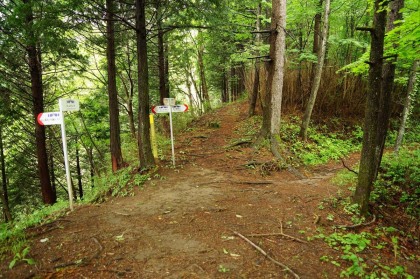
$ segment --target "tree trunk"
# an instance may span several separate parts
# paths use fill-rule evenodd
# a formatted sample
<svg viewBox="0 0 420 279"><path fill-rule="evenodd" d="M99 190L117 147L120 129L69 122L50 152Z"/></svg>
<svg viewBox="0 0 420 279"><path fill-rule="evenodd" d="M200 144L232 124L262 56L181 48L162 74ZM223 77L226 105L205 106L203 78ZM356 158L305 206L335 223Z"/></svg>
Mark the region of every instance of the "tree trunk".
<svg viewBox="0 0 420 279"><path fill-rule="evenodd" d="M386 7L382 0L375 0L374 7L374 27L370 30L371 34L371 45L368 82L369 86L367 96L365 112L363 141L357 187L353 199L353 201L359 205L361 214L366 215L368 211L368 206L370 195L373 185L376 168L376 143L378 127L378 119L379 103L382 87L382 81L383 55L385 31L386 19Z"/></svg>
<svg viewBox="0 0 420 279"><path fill-rule="evenodd" d="M190 68L190 70L188 70L190 77L192 83L195 91L198 98L198 103L199 105L197 106L200 116L203 112L203 100L201 92L198 86L197 87L197 82L196 82L192 73Z"/></svg>
<svg viewBox="0 0 420 279"><path fill-rule="evenodd" d="M167 87L167 81L168 79L166 75L167 74L166 69L166 58L165 51L164 36L164 32L162 29L162 23L160 7L160 1L157 1L157 15L158 37L158 62L159 90L160 104L163 105L165 98L169 98L169 91ZM168 117L163 117L161 118L163 129L166 135L170 135L170 125Z"/></svg>
<svg viewBox="0 0 420 279"><path fill-rule="evenodd" d="M131 53L129 43L128 41L126 47L127 65L126 72L129 82L129 87L127 87L126 83L125 83L123 78L121 78L124 84L125 91L127 100L126 102L128 118L129 122L130 132L133 139L137 138L134 117L133 103L134 91L134 81L132 75L132 63L130 53Z"/></svg>
<svg viewBox="0 0 420 279"><path fill-rule="evenodd" d="M315 15L314 24L313 44L313 48L312 52L315 54L317 54L319 53L320 45L320 41L322 41L322 38L325 38L323 34L321 34L321 26L322 14L322 10L323 0L319 0L318 6L317 7L317 11Z"/></svg>
<svg viewBox="0 0 420 279"><path fill-rule="evenodd" d="M260 85L260 62L258 58L255 62L254 69L254 78L253 89L250 96L250 99L248 115L250 117L254 115L255 113L256 103L258 98ZM255 41L258 48L261 43L261 33L257 33L261 30L261 3L258 3L256 14L257 17L256 22L256 36ZM260 56L260 53L258 49L255 54L256 57Z"/></svg>
<svg viewBox="0 0 420 279"><path fill-rule="evenodd" d="M5 162L4 152L3 139L2 132L2 128L0 125L0 165L2 176L2 189L0 190L0 194L5 222L8 222L12 221L12 218L9 206L8 192L7 185L6 167Z"/></svg>
<svg viewBox="0 0 420 279"><path fill-rule="evenodd" d="M204 63L203 59L204 51L204 46L200 45L198 48L198 57L199 73L200 77L202 94L204 101L204 110L206 111L210 109L211 109L210 99L208 91L207 83L205 73Z"/></svg>
<svg viewBox="0 0 420 279"><path fill-rule="evenodd" d="M115 49L114 15L114 4L113 0L106 0L107 12L106 18L107 34L107 55L108 77L108 84L110 131L110 147L112 167L112 171L116 171L123 166L123 159L121 149L120 133L119 112L118 95L117 91L116 78Z"/></svg>
<svg viewBox="0 0 420 279"><path fill-rule="evenodd" d="M50 163L50 173L51 185L54 192L56 193L56 188L57 190L56 184L56 180L54 164L54 155L53 144L52 140L54 136L53 132L51 132L49 133L50 141L49 139L50 159L49 157Z"/></svg>
<svg viewBox="0 0 420 279"><path fill-rule="evenodd" d="M303 141L307 141L307 132L312 113L315 103L320 83L322 74L322 69L324 64L328 33L328 22L330 10L330 0L325 0L324 22L323 25L321 42L321 46L318 50L318 62L316 66L313 83L312 84L311 93L308 102L306 106L304 117L303 117L301 126L300 135Z"/></svg>
<svg viewBox="0 0 420 279"><path fill-rule="evenodd" d="M409 115L411 103L411 95L414 89L414 87L416 80L416 76L417 68L419 63L419 59L413 62L408 82L407 90L404 102L404 106L400 125L395 145L394 150L395 154L398 154L400 146L401 146L405 130L406 123Z"/></svg>
<svg viewBox="0 0 420 279"><path fill-rule="evenodd" d="M222 75L222 102L224 103L228 103L229 101L229 94L228 79L227 74L225 69L224 68Z"/></svg>
<svg viewBox="0 0 420 279"><path fill-rule="evenodd" d="M164 33L161 26L161 21L159 13L160 13L160 7L157 7L158 11L158 17L157 21L158 27L158 62L159 82L159 86L160 104L163 105L163 99L165 98L169 98L169 94L167 95L168 92L166 88L166 80L165 61L164 40Z"/></svg>
<svg viewBox="0 0 420 279"><path fill-rule="evenodd" d="M56 201L56 195L52 188L48 168L48 159L46 147L46 142L45 127L39 124L37 120L38 114L43 112L44 108L42 75L42 67L40 57L41 57L39 49L35 46L35 31L33 30L34 22L34 18L31 4L28 0L24 0L24 3L29 6L27 7L26 22L28 30L28 39L29 45L27 45L26 49L28 56L28 63L31 80L31 87L33 107L33 113L35 125L35 130L38 172L40 180L42 197L45 204L54 204Z"/></svg>
<svg viewBox="0 0 420 279"><path fill-rule="evenodd" d="M145 0L136 0L136 30L137 44L138 66L138 84L139 88L138 101L138 141L139 151L140 169L147 169L155 165L154 159L151 147L150 134L149 109L149 78L148 71L146 29Z"/></svg>
<svg viewBox="0 0 420 279"><path fill-rule="evenodd" d="M263 124L260 133L262 137L267 137L271 139L273 145L274 137L279 134L280 128L281 107L284 71L285 45L286 11L286 0L272 0L271 32L270 41L270 60L268 63L268 81L265 96L263 116Z"/></svg>
<svg viewBox="0 0 420 279"><path fill-rule="evenodd" d="M253 88L252 93L250 97L250 101L248 115L250 117L256 114L255 113L255 112L257 100L259 93L260 76L259 61L256 61L255 65L254 66L254 77Z"/></svg>
<svg viewBox="0 0 420 279"><path fill-rule="evenodd" d="M80 162L79 149L78 141L76 136L76 168L77 172L78 190L80 199L82 200L84 195L82 183L82 178Z"/></svg>
<svg viewBox="0 0 420 279"><path fill-rule="evenodd" d="M376 156L376 167L374 179L376 179L382 159L383 153L384 148L389 125L391 109L391 98L394 86L394 81L396 66L397 56L390 61L385 61L383 66L382 79L382 87L379 106L377 141ZM404 0L395 0L390 2L390 10L387 23L386 32L391 31L395 26L394 22L402 19L402 15L400 12L404 5ZM398 46L394 46L395 48Z"/></svg>

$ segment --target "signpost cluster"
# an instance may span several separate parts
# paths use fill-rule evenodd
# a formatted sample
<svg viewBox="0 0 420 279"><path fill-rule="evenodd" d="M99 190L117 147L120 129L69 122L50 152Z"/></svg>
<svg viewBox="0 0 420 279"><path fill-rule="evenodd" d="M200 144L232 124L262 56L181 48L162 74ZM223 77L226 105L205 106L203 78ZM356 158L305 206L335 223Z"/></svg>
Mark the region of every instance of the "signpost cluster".
<svg viewBox="0 0 420 279"><path fill-rule="evenodd" d="M78 111L80 108L78 100L72 99L59 99L59 112L43 112L38 115L37 120L40 125L61 125L62 140L63 144L63 148L65 167L66 177L68 189L69 201L70 209L73 210L73 190L71 184L70 171L68 159L67 142L65 126L64 112Z"/></svg>
<svg viewBox="0 0 420 279"><path fill-rule="evenodd" d="M169 113L170 125L171 146L172 152L172 160L173 166L175 166L175 162L174 141L173 130L172 113L175 112L186 112L188 109L188 105L185 104L181 105L176 105L175 103L175 99L173 98L164 98L164 105L157 106L153 106L152 108L152 112L156 114L157 113Z"/></svg>

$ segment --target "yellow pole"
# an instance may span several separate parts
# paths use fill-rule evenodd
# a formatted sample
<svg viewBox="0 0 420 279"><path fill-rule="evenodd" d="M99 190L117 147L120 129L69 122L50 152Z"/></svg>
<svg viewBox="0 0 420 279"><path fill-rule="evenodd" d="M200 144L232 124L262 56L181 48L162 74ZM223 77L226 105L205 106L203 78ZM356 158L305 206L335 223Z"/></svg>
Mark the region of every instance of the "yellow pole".
<svg viewBox="0 0 420 279"><path fill-rule="evenodd" d="M158 154L157 145L155 129L154 120L154 115L152 114L149 115L150 123L150 133L151 137L152 151L154 158L158 158Z"/></svg>

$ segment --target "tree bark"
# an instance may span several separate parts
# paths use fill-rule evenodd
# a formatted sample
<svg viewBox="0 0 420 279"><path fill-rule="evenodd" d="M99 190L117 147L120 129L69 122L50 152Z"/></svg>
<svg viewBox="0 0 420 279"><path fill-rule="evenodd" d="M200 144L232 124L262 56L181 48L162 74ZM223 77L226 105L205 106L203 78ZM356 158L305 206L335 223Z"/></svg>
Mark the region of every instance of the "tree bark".
<svg viewBox="0 0 420 279"><path fill-rule="evenodd" d="M0 124L0 165L2 176L2 189L0 192L0 196L2 204L5 222L9 222L12 221L12 218L9 206L9 202L7 184L6 168L5 161L4 152L3 139L1 123Z"/></svg>
<svg viewBox="0 0 420 279"><path fill-rule="evenodd" d="M34 19L32 7L29 0L24 0L24 3L28 6L26 10L26 20L28 35L28 43L26 50L28 57L28 63L31 80L31 87L33 107L33 113L35 125L35 132L37 155L37 160L38 172L41 185L41 191L44 204L54 204L56 201L56 195L52 188L49 174L47 150L46 149L46 142L45 127L39 124L37 120L38 114L43 112L44 107L42 73L42 66L40 58L41 57L39 48L36 47L35 31L33 30L34 26Z"/></svg>
<svg viewBox="0 0 420 279"><path fill-rule="evenodd" d="M76 169L77 173L78 189L80 199L82 200L84 195L82 181L82 176L80 163L79 148L77 137L76 138Z"/></svg>
<svg viewBox="0 0 420 279"><path fill-rule="evenodd" d="M385 145L386 137L388 130L390 120L391 106L391 98L394 86L394 80L396 67L396 63L397 57L396 57L384 62L382 76L382 87L379 104L378 127L377 143L376 154L376 166L375 175L374 179L376 179L378 174L379 168L382 160L383 152ZM402 15L400 12L404 5L404 0L395 0L390 2L390 10L387 23L386 32L391 31L395 26L394 22L402 19Z"/></svg>
<svg viewBox="0 0 420 279"><path fill-rule="evenodd" d="M112 167L112 171L115 172L123 166L123 159L121 149L120 133L119 112L118 95L116 81L115 45L114 18L115 9L113 0L106 0L107 11L106 17L107 37L107 56L108 78L108 86L109 108L110 137L110 146Z"/></svg>
<svg viewBox="0 0 420 279"><path fill-rule="evenodd" d="M375 176L376 166L376 143L378 127L378 119L379 103L382 87L383 56L386 18L386 4L379 0L375 0L374 5L374 25L371 31L371 45L368 82L369 86L367 96L365 112L363 141L357 187L353 199L353 201L359 205L361 214L365 216L368 212L368 206L370 195L372 189Z"/></svg>
<svg viewBox="0 0 420 279"><path fill-rule="evenodd" d="M204 110L206 111L211 109L210 97L209 96L206 78L203 58L204 52L204 46L200 45L199 44L198 51L198 58L199 72L201 84L201 89L204 102Z"/></svg>
<svg viewBox="0 0 420 279"><path fill-rule="evenodd" d="M255 62L254 69L254 77L253 90L252 90L250 98L248 116L250 117L254 115L255 114L256 104L258 98L260 85L260 62L258 58ZM261 33L257 33L261 30L261 3L258 3L256 15L257 15L256 26L256 32L257 30L255 41L258 48L261 42ZM255 54L255 56L260 56L260 52L257 50Z"/></svg>
<svg viewBox="0 0 420 279"><path fill-rule="evenodd" d="M124 85L127 101L126 99L126 104L129 123L130 131L132 138L137 139L134 117L133 103L134 91L134 83L132 69L132 63L130 53L131 53L130 48L129 42L127 42L126 49L126 54L127 64L126 73L128 78L129 84L129 86L127 86L123 78L121 76L121 79Z"/></svg>
<svg viewBox="0 0 420 279"><path fill-rule="evenodd" d="M138 67L138 84L139 88L138 101L138 141L139 151L140 169L147 169L153 167L155 163L151 147L150 134L149 109L149 78L148 71L146 29L145 0L136 0L136 29L137 45Z"/></svg>
<svg viewBox="0 0 420 279"><path fill-rule="evenodd" d="M260 136L266 138L275 139L275 136L279 134L280 128L281 107L282 101L282 95L284 71L285 45L286 11L286 0L272 0L272 8L270 46L270 60L267 65L268 69L268 79L263 108L263 124L261 129Z"/></svg>
<svg viewBox="0 0 420 279"><path fill-rule="evenodd" d="M228 103L229 101L229 92L228 79L226 70L224 69L222 73L222 102L224 103Z"/></svg>
<svg viewBox="0 0 420 279"><path fill-rule="evenodd" d="M401 146L405 131L406 123L409 115L411 104L411 95L414 89L414 84L415 86L417 68L419 63L419 59L413 62L413 63L410 74L405 98L404 102L404 106L402 114L401 121L396 141L394 149L395 154L398 154L399 150Z"/></svg>
<svg viewBox="0 0 420 279"><path fill-rule="evenodd" d="M159 82L159 86L160 104L163 105L163 99L165 98L169 98L169 93L166 88L166 82L165 59L164 37L164 32L162 29L162 25L160 11L160 3L161 2L157 1L157 18L158 36L157 34L158 40L158 62Z"/></svg>
<svg viewBox="0 0 420 279"><path fill-rule="evenodd" d="M315 103L318 91L320 84L322 73L322 69L324 64L326 47L327 43L329 19L330 7L330 0L325 0L324 22L323 25L321 42L321 46L318 50L318 63L317 63L312 84L311 93L308 102L306 106L304 117L303 117L301 126L300 135L303 141L307 141L307 132L312 113Z"/></svg>

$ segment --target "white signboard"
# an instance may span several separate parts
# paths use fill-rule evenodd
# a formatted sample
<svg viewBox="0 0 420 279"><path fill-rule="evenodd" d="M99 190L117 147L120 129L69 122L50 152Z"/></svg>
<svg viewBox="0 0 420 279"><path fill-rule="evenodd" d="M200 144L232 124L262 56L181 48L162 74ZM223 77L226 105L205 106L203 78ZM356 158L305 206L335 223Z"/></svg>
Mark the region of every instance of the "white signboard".
<svg viewBox="0 0 420 279"><path fill-rule="evenodd" d="M60 99L59 101L60 111L79 111L80 107L79 105L79 101L76 99Z"/></svg>
<svg viewBox="0 0 420 279"><path fill-rule="evenodd" d="M153 106L152 108L152 112L156 114L157 113L169 113L170 111L170 107L166 105L162 106ZM185 105L175 105L171 106L172 110L172 112L186 112L188 109L188 105L184 104Z"/></svg>
<svg viewBox="0 0 420 279"><path fill-rule="evenodd" d="M62 122L61 112L45 112L43 113L39 113L37 117L37 121L40 125L44 126L45 125L52 125L61 124Z"/></svg>
<svg viewBox="0 0 420 279"><path fill-rule="evenodd" d="M175 98L164 98L163 101L164 105L167 106L174 106L175 104Z"/></svg>

